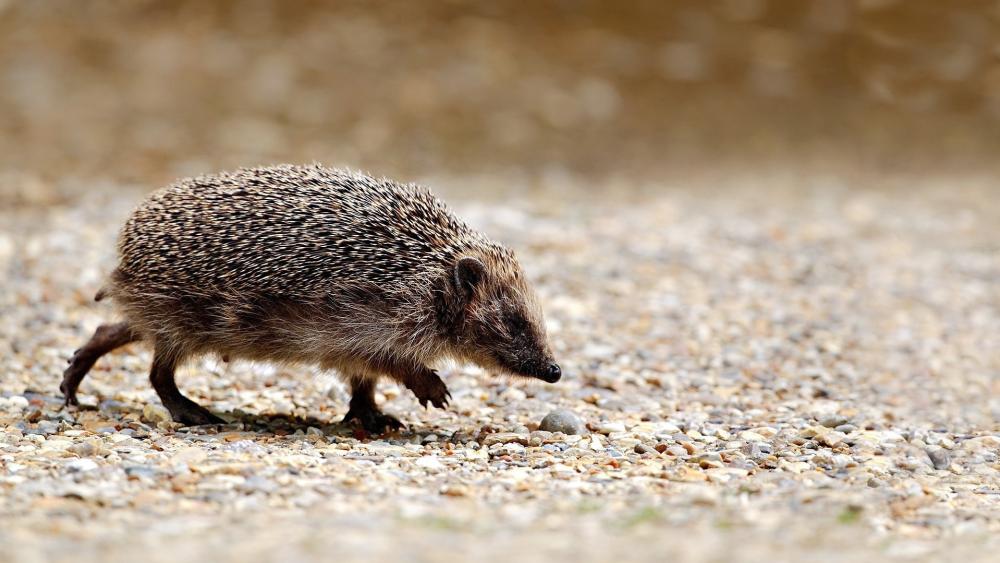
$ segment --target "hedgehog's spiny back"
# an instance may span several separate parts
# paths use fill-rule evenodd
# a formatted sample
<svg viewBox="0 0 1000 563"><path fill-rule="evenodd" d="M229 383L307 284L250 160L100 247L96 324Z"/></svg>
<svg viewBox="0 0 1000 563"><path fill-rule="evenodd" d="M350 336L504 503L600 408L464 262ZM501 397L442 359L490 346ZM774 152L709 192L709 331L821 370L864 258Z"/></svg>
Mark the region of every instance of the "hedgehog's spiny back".
<svg viewBox="0 0 1000 563"><path fill-rule="evenodd" d="M513 259L509 252L472 230L452 215L446 206L423 188L370 178L360 174L314 166L277 166L185 180L155 194L136 210L123 229L119 244L121 262L115 276L118 285L138 286L144 291L170 290L204 292L216 290L312 295L337 286L349 287L364 283L391 291L442 274L458 254L469 252L491 255L498 263Z"/></svg>

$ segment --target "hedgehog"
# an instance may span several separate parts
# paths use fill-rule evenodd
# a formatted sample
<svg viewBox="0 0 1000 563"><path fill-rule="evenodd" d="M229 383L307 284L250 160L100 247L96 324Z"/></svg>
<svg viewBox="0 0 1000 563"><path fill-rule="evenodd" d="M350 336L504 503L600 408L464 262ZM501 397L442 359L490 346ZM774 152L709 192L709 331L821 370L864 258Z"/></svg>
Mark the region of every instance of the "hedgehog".
<svg viewBox="0 0 1000 563"><path fill-rule="evenodd" d="M423 407L445 408L452 396L434 368L444 360L473 363L493 373L556 382L562 375L548 342L543 315L536 296L512 251L468 226L426 188L318 165L284 165L245 169L179 181L151 195L129 216L118 237L118 264L94 299L111 299L121 320L99 326L88 342L71 356L60 387L67 405L78 405L77 390L83 378L101 356L126 344L141 341L153 347L150 382L174 421L187 425L219 424L225 421L179 392L174 371L185 361L205 354L230 359L312 365L339 373L352 394L344 421L374 434L405 428L397 417L381 412L373 397L377 382L386 377L408 388Z"/></svg>

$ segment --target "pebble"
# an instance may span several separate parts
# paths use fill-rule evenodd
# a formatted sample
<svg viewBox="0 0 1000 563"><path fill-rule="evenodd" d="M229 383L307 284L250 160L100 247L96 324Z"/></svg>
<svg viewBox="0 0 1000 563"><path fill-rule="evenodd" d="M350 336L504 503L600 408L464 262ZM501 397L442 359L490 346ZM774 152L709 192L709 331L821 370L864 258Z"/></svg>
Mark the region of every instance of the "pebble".
<svg viewBox="0 0 1000 563"><path fill-rule="evenodd" d="M549 432L560 432L567 435L580 435L585 433L585 427L577 415L568 410L563 409L559 409L551 412L543 418L538 429Z"/></svg>
<svg viewBox="0 0 1000 563"><path fill-rule="evenodd" d="M92 471L98 469L98 464L90 458L81 458L79 459L74 459L68 462L65 466L70 473L80 473Z"/></svg>
<svg viewBox="0 0 1000 563"><path fill-rule="evenodd" d="M530 444L530 435L511 432L505 432L503 433L497 433L489 434L483 439L482 443L488 447L496 444L517 443L524 445Z"/></svg>
<svg viewBox="0 0 1000 563"><path fill-rule="evenodd" d="M937 447L926 449L927 455L935 469L941 470L945 470L949 468L952 462L951 457L947 450Z"/></svg>
<svg viewBox="0 0 1000 563"><path fill-rule="evenodd" d="M831 415L824 418L820 420L820 425L824 427L831 428L835 428L839 426L847 424L849 421L847 418L839 415Z"/></svg>
<svg viewBox="0 0 1000 563"><path fill-rule="evenodd" d="M94 440L92 439L72 444L67 450L82 457L91 457L99 455L104 455L108 453L108 451L100 440Z"/></svg>
<svg viewBox="0 0 1000 563"><path fill-rule="evenodd" d="M28 408L30 404L28 400L24 396L14 395L16 396L7 397L5 400L5 408L14 411L20 411L24 410Z"/></svg>
<svg viewBox="0 0 1000 563"><path fill-rule="evenodd" d="M445 468L444 466L438 458L430 456L425 456L417 459L415 463L416 466L431 471L439 471Z"/></svg>
<svg viewBox="0 0 1000 563"><path fill-rule="evenodd" d="M767 456L773 454L773 448L770 444L763 442L758 442L748 442L741 447L741 451L750 458L756 460Z"/></svg>
<svg viewBox="0 0 1000 563"><path fill-rule="evenodd" d="M626 429L624 423L620 422L604 422L599 426L598 431L603 434L608 435L614 433L618 433L625 432Z"/></svg>
<svg viewBox="0 0 1000 563"><path fill-rule="evenodd" d="M130 477L141 477L149 479L154 479L160 472L156 467L135 465L136 466L128 466L124 467L125 474Z"/></svg>
<svg viewBox="0 0 1000 563"><path fill-rule="evenodd" d="M833 430L833 431L824 432L816 437L816 440L827 447L834 447L840 444L846 436L844 433Z"/></svg>

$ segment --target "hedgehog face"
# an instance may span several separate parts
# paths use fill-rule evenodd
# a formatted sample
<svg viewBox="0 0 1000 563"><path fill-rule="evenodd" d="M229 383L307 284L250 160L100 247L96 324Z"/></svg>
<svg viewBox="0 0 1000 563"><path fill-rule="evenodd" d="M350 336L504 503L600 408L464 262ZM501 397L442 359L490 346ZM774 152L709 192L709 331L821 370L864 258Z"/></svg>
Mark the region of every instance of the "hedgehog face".
<svg viewBox="0 0 1000 563"><path fill-rule="evenodd" d="M561 369L555 362L549 347L542 314L534 295L519 273L507 279L488 271L486 266L476 258L467 257L459 260L454 270L453 285L459 310L453 328L459 348L460 355L485 368L513 375L540 379L552 383L561 379Z"/></svg>

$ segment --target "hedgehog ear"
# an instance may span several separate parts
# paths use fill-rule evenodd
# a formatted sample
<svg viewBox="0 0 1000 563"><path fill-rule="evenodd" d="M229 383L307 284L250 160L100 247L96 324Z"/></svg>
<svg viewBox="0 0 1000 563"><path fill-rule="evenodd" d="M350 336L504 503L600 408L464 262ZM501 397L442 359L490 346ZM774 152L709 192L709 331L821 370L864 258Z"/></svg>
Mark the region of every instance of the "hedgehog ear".
<svg viewBox="0 0 1000 563"><path fill-rule="evenodd" d="M457 263L454 270L454 280L456 287L459 291L467 296L471 296L476 287L484 281L486 274L486 267L481 261L473 257L463 257Z"/></svg>

